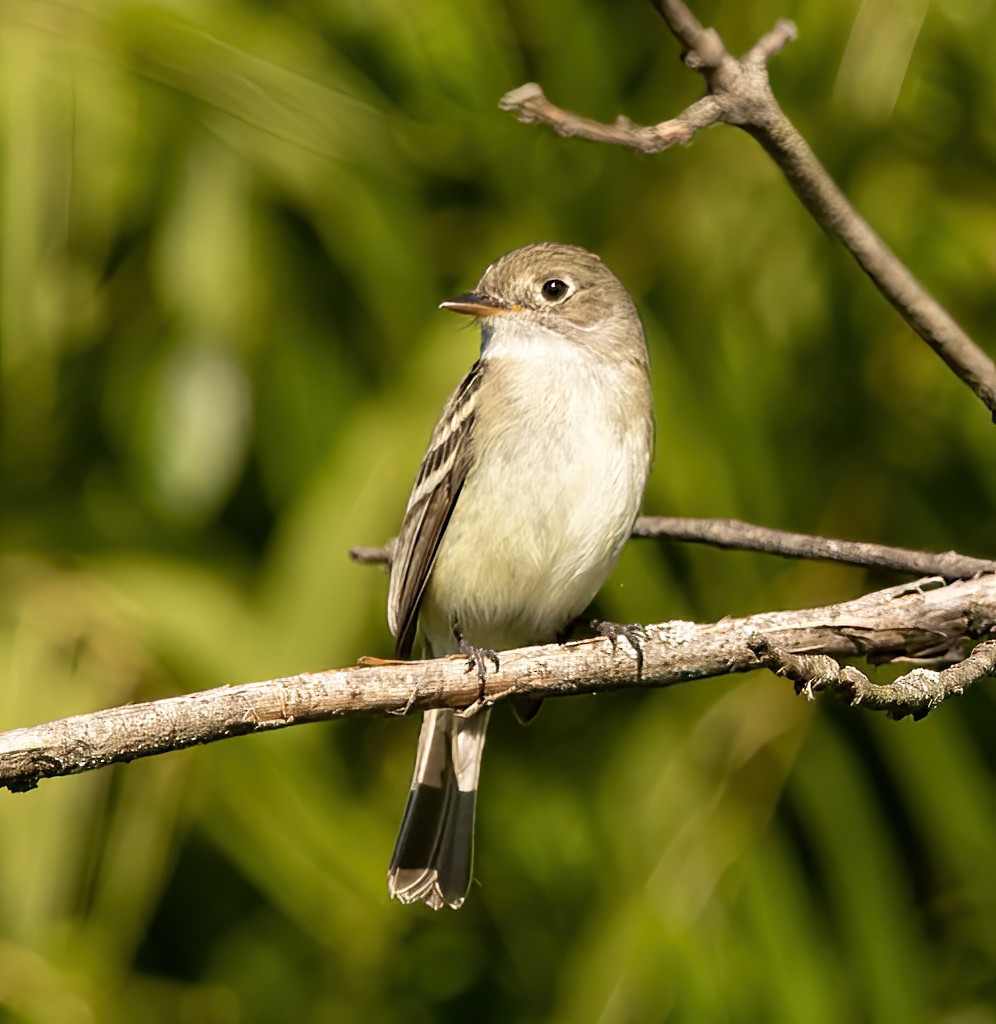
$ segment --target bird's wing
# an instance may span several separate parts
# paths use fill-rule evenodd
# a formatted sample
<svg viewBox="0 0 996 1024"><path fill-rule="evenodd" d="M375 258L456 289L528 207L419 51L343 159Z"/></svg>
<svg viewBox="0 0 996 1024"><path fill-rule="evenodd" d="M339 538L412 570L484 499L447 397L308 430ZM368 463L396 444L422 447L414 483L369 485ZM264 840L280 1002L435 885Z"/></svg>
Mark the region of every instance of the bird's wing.
<svg viewBox="0 0 996 1024"><path fill-rule="evenodd" d="M482 363L478 360L449 399L434 430L411 495L395 548L391 572L388 602L388 618L390 629L396 640L396 656L403 658L410 655L416 632L419 608L439 546L472 462L474 427L476 416L476 397L483 375Z"/></svg>

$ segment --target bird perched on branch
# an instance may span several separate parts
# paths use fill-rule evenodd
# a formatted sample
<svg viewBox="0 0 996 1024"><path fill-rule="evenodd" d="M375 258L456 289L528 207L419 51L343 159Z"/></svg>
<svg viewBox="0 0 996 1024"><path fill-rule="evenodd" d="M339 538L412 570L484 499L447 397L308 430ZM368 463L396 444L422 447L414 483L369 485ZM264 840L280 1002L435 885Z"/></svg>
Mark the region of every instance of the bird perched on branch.
<svg viewBox="0 0 996 1024"><path fill-rule="evenodd" d="M418 633L426 658L463 652L483 682L488 668L499 671L501 650L553 641L588 606L615 563L638 512L652 456L654 428L646 346L639 317L628 292L596 255L574 246L538 242L510 252L488 268L474 290L441 303L443 309L475 317L481 326L481 355L447 403L434 430L413 489L396 546L390 578L388 617L398 657L409 657ZM473 714L434 709L424 714L412 784L389 873L390 894L404 903L422 900L435 909L462 906L471 881L475 803L489 709L482 707Z"/></svg>

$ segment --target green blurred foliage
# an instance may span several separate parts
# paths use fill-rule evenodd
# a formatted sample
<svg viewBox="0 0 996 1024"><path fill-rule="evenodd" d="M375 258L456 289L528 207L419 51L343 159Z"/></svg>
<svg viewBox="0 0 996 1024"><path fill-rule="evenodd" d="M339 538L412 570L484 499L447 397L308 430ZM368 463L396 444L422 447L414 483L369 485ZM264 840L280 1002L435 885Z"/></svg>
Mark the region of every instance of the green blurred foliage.
<svg viewBox="0 0 996 1024"><path fill-rule="evenodd" d="M548 237L597 249L630 287L645 317L653 363L660 446L645 506L656 513L745 517L772 526L995 556L996 447L986 413L811 222L756 144L731 128L704 132L691 147L652 158L557 137L498 112L500 94L533 78L558 102L597 117L660 121L700 92L648 3L504 0L4 0L0 15L0 728L11 728L113 704L349 663L362 653L388 653L384 574L348 563L346 548L392 535L438 406L475 356L477 337L434 309L509 247ZM3 1020L77 1022L462 1021L996 1021L996 822L992 686L913 725L802 701L763 675L659 692L556 702L526 731L497 715L485 769L475 890L459 915L389 904L384 874L408 781L417 722L372 720L285 730L55 782L0 801L0 1014ZM830 169L897 251L991 351L996 265L996 21L990 0L730 1L695 5L740 50L781 15L797 19L801 38L771 65L775 90ZM886 575L644 542L630 546L599 603L617 621L701 618L841 600L890 581Z"/></svg>

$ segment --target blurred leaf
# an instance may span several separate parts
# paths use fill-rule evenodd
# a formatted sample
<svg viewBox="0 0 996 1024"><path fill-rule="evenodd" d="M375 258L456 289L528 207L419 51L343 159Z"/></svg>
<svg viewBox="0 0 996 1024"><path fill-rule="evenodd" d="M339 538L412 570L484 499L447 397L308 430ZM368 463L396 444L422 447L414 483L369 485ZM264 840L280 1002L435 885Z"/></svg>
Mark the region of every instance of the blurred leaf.
<svg viewBox="0 0 996 1024"><path fill-rule="evenodd" d="M664 120L701 94L650 4L317 0L9 0L0 6L0 703L8 728L113 704L347 663L364 653L388 654L385 573L351 565L346 549L393 535L437 411L475 357L479 339L434 308L508 248L548 237L596 249L632 291L648 328L659 439L647 511L737 517L800 530L993 556L996 449L985 413L807 217L763 152L745 134L716 128L683 149L650 159L522 126L496 108L501 93L532 78L563 104L601 119ZM996 1021L996 812L992 803L994 706L984 686L913 727L796 700L781 681L760 678L550 703L527 731L496 714L484 770L475 889L458 916L389 904L383 879L411 768L417 722L374 720L283 731L57 782L0 801L0 1007L18 1021L547 1020ZM871 222L983 345L992 348L996 28L987 2L858 1L695 5L739 53L782 15L797 20L801 37L770 65L778 98ZM843 599L882 582L866 572L644 541L627 549L598 606L619 621L702 618Z"/></svg>

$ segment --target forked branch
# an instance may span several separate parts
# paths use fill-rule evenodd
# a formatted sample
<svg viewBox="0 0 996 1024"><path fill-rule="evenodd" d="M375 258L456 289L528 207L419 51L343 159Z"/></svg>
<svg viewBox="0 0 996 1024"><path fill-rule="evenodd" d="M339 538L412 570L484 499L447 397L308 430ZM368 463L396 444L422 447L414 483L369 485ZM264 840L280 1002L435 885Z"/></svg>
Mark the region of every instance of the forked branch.
<svg viewBox="0 0 996 1024"><path fill-rule="evenodd" d="M843 604L792 612L775 612L705 624L673 622L648 627L641 657L600 639L502 652L500 671L488 676L482 689L461 658L399 663L367 659L363 666L295 676L114 708L0 734L0 789L32 789L41 780L254 732L357 714L406 714L431 708L466 708L516 697L551 697L637 687L655 687L768 667L809 695L823 689L838 692L855 704L917 718L996 670L996 565L950 552L941 555L794 535L733 521L642 519L637 535L671 536L713 544L937 574L936 578L871 594ZM708 94L672 120L644 129L624 119L606 126L555 107L533 83L507 94L502 105L524 120L545 122L563 133L655 152L689 140L696 130L716 122L735 124L756 137L776 161L815 219L844 243L886 297L996 415L996 367L929 295L849 204L780 109L769 88L765 62L795 36L794 26L782 21L741 59L732 58L716 31L703 27L680 0L653 0L686 51L685 64L703 74ZM839 664L842 658L931 661L941 669L919 666L891 683L878 687L856 668ZM388 549L365 549L356 560L386 561Z"/></svg>
<svg viewBox="0 0 996 1024"><path fill-rule="evenodd" d="M684 64L703 75L708 94L675 117L652 126L638 126L622 116L612 125L604 125L554 105L535 82L506 93L499 105L527 123L542 122L554 128L559 134L626 146L650 153L689 142L696 131L717 122L738 126L758 140L779 167L813 218L832 236L840 240L884 296L912 328L983 401L996 422L996 365L929 293L847 200L796 128L784 114L770 88L765 62L796 37L795 25L782 20L739 60L730 54L715 29L703 27L681 0L653 0L654 5L684 49Z"/></svg>
<svg viewBox="0 0 996 1024"><path fill-rule="evenodd" d="M513 697L552 697L642 687L659 687L770 666L798 682L816 671L812 663L796 664L791 658L819 654L834 659L862 657L872 661L926 657L943 663L962 658L967 645L988 633L996 622L996 573L950 584L935 579L888 589L846 603L801 611L775 612L705 624L677 621L649 627L639 662L621 639L615 651L609 641L598 639L502 652L500 670L487 676L482 698L478 680L461 657L419 662L386 662L371 658L361 666L228 687L150 702L123 706L0 734L0 786L16 791L33 788L41 779L71 774L245 734L360 714L406 714L431 708L468 708L481 698L489 705ZM931 679L930 708L993 669L990 641L958 666ZM905 695L893 682L885 700L874 699L880 688L848 689L850 700L897 714L926 712L917 684ZM832 671L824 663L821 678L809 681L810 689L832 687Z"/></svg>

